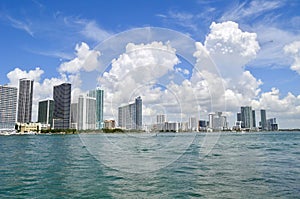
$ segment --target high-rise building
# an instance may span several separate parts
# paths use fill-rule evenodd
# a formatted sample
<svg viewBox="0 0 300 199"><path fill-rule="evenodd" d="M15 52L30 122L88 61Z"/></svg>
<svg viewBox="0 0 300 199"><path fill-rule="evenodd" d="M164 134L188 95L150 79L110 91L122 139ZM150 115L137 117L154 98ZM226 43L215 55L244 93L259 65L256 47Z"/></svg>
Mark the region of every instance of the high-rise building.
<svg viewBox="0 0 300 199"><path fill-rule="evenodd" d="M242 121L242 118L241 113L237 113L237 121Z"/></svg>
<svg viewBox="0 0 300 199"><path fill-rule="evenodd" d="M157 115L157 124L161 124L166 122L166 115L162 114L161 115Z"/></svg>
<svg viewBox="0 0 300 199"><path fill-rule="evenodd" d="M96 98L91 97L84 95L80 95L78 99L77 120L78 130L92 130L96 129Z"/></svg>
<svg viewBox="0 0 300 199"><path fill-rule="evenodd" d="M252 127L255 128L256 128L256 119L255 110L252 110L252 120L253 122Z"/></svg>
<svg viewBox="0 0 300 199"><path fill-rule="evenodd" d="M222 114L222 112L217 112L213 113L210 113L209 116L209 128L212 130L218 131L221 130L226 130L228 127L227 119L225 115L224 117Z"/></svg>
<svg viewBox="0 0 300 199"><path fill-rule="evenodd" d="M271 119L267 119L267 130L270 131L277 131L278 129L278 125L276 121L276 118L269 118Z"/></svg>
<svg viewBox="0 0 300 199"><path fill-rule="evenodd" d="M11 129L11 130L15 128L16 121L17 101L17 88L13 87L5 86L0 86L0 129Z"/></svg>
<svg viewBox="0 0 300 199"><path fill-rule="evenodd" d="M53 93L54 104L53 121L53 128L56 129L69 129L70 127L70 119L71 99L71 84L69 83L64 83L60 85L54 86Z"/></svg>
<svg viewBox="0 0 300 199"><path fill-rule="evenodd" d="M51 127L52 125L54 105L54 101L49 99L47 99L39 102L38 113L38 122L42 123L43 124L50 124Z"/></svg>
<svg viewBox="0 0 300 199"><path fill-rule="evenodd" d="M124 106L119 107L118 110L118 126L125 129L138 129L138 130L142 129L142 100L140 96L136 98L134 102Z"/></svg>
<svg viewBox="0 0 300 199"><path fill-rule="evenodd" d="M136 111L136 129L137 129L141 130L142 128L142 100L140 96L135 99Z"/></svg>
<svg viewBox="0 0 300 199"><path fill-rule="evenodd" d="M242 128L252 129L253 127L252 107L250 106L244 106L246 107L241 107L241 114Z"/></svg>
<svg viewBox="0 0 300 199"><path fill-rule="evenodd" d="M97 89L89 91L88 96L91 97L96 98L96 128L98 129L102 129L104 126L103 114L104 102L103 97L104 99L104 91L99 88L97 88Z"/></svg>
<svg viewBox="0 0 300 199"><path fill-rule="evenodd" d="M193 131L198 131L198 123L196 118L194 117L190 117L189 119L188 126L188 130Z"/></svg>
<svg viewBox="0 0 300 199"><path fill-rule="evenodd" d="M24 78L19 80L19 93L18 106L18 110L17 121L21 123L27 123L31 122L32 118L32 107L33 89L33 85L34 81L30 79Z"/></svg>
<svg viewBox="0 0 300 199"><path fill-rule="evenodd" d="M77 115L77 113L78 109L77 111L78 107L78 103L71 103L71 111L70 115L71 114L70 118L71 128L74 129L78 129L77 120L78 113Z"/></svg>
<svg viewBox="0 0 300 199"><path fill-rule="evenodd" d="M267 130L267 123L266 114L266 110L262 109L260 111L261 119L261 123L260 121L261 126L261 130Z"/></svg>

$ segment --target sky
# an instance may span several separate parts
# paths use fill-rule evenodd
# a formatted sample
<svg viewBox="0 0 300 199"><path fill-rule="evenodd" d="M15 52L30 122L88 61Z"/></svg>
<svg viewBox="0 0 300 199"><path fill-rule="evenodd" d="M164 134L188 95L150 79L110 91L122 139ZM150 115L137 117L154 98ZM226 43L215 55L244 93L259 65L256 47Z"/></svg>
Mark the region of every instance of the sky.
<svg viewBox="0 0 300 199"><path fill-rule="evenodd" d="M0 65L0 83L18 87L18 79L25 77L34 79L33 121L37 118L38 101L48 98L52 98L53 86L65 82L72 82L72 101L76 102L77 96L98 86L105 90L105 100L104 119L117 119L117 107L130 101L140 95L143 100L144 123L155 122L156 114L166 114L169 121L186 121L190 116L208 120L208 112L221 111L228 117L229 125L233 125L241 106L252 106L256 111L258 124L260 109L266 109L268 118L276 117L280 128L300 128L300 16L299 12L300 4L299 0L255 0L241 1L205 0L189 1L181 0L149 1L141 0L123 1L119 0L105 1L90 0L72 2L68 1L16 0L0 1L0 43L2 43Z"/></svg>

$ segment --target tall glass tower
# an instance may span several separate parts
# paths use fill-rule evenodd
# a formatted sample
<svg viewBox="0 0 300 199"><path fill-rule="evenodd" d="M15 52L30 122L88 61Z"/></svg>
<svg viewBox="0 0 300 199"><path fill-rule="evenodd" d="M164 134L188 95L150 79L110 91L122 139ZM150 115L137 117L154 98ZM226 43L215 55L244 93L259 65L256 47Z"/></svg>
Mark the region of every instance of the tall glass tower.
<svg viewBox="0 0 300 199"><path fill-rule="evenodd" d="M102 129L104 126L103 114L104 100L103 101L104 95L104 91L99 88L97 88L97 89L89 91L88 96L91 97L96 98L96 129Z"/></svg>
<svg viewBox="0 0 300 199"><path fill-rule="evenodd" d="M50 124L51 128L52 126L53 115L54 105L54 101L49 99L48 100L44 100L39 102L38 113L38 122L45 124Z"/></svg>
<svg viewBox="0 0 300 199"><path fill-rule="evenodd" d="M141 130L142 128L142 100L140 96L135 99L136 113L136 129Z"/></svg>
<svg viewBox="0 0 300 199"><path fill-rule="evenodd" d="M69 83L64 83L60 85L54 86L53 93L54 104L53 121L53 128L56 129L69 129L70 127L70 119L71 99L71 84Z"/></svg>
<svg viewBox="0 0 300 199"><path fill-rule="evenodd" d="M0 129L14 129L15 127L16 120L17 104L17 88L13 87L5 86L0 86Z"/></svg>
<svg viewBox="0 0 300 199"><path fill-rule="evenodd" d="M24 78L19 80L19 91L18 108L18 112L17 121L21 123L27 123L31 122L32 116L32 107L33 89L33 85L34 81L30 79Z"/></svg>
<svg viewBox="0 0 300 199"><path fill-rule="evenodd" d="M266 110L262 109L260 110L261 120L261 130L267 130L267 123L266 114Z"/></svg>
<svg viewBox="0 0 300 199"><path fill-rule="evenodd" d="M246 128L251 129L253 128L253 118L252 107L250 106L244 106L246 107L241 107L241 114L242 124L242 128Z"/></svg>

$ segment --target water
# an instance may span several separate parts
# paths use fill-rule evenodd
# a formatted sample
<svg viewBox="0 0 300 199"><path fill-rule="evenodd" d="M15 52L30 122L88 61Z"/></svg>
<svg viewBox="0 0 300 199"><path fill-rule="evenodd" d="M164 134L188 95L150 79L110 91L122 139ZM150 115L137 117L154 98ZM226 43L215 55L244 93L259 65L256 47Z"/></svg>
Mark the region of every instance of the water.
<svg viewBox="0 0 300 199"><path fill-rule="evenodd" d="M174 139L174 134L142 135L123 135L119 134L99 135L54 135L0 136L0 198L300 198L300 133L294 132L272 132L268 133L257 133L235 134L231 133L221 134L211 151L205 157L201 152L207 134L195 134L191 133L175 134L183 142L193 140L187 145L181 145L187 148L181 154L183 147L170 144ZM117 162L114 158L118 157L118 151L125 151ZM130 154L138 154L136 158L131 159ZM86 142L90 138L95 142ZM100 154L95 149L102 150ZM105 145L108 141L111 145Z"/></svg>

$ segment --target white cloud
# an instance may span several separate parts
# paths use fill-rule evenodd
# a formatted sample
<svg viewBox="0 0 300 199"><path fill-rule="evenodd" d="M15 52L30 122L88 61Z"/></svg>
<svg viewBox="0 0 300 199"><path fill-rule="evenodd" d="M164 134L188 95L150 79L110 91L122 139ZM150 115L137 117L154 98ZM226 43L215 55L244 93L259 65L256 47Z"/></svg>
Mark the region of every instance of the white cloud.
<svg viewBox="0 0 300 199"><path fill-rule="evenodd" d="M290 44L285 46L284 49L285 53L289 54L293 57L294 61L290 68L295 71L299 74L300 74L300 41L296 41Z"/></svg>
<svg viewBox="0 0 300 199"><path fill-rule="evenodd" d="M98 59L100 55L101 55L99 51L91 50L90 49L88 45L86 43L82 42L81 44L76 44L75 51L76 49L76 57L70 61L62 63L59 68L60 73L61 72L76 73L82 70L89 72L94 70L98 67L99 67Z"/></svg>
<svg viewBox="0 0 300 199"><path fill-rule="evenodd" d="M128 43L126 46L126 51L116 59L112 60L111 69L103 74L103 77L100 77L99 82L104 89L106 93L105 101L107 102L107 106L113 106L113 109L107 109L106 115L116 115L116 111L118 106L131 100L140 95L150 104L147 105L155 104L158 99L162 99L163 92L164 89L158 87L154 88L159 81L160 78L174 70L174 66L180 62L176 54L176 50L171 47L169 43L155 42L147 44L138 44Z"/></svg>
<svg viewBox="0 0 300 199"><path fill-rule="evenodd" d="M10 22L13 27L17 29L23 30L31 36L33 37L34 35L34 33L31 27L30 28L30 23L28 22L21 21L14 18L10 16L6 15L6 17Z"/></svg>
<svg viewBox="0 0 300 199"><path fill-rule="evenodd" d="M279 89L273 88L272 87L271 91L267 92L261 94L260 98L251 102L252 106L258 110L259 109L266 109L268 118L275 117L277 118L277 122L279 123L280 128L299 128L300 112L300 95L296 96L291 93L289 93L284 97L280 97L280 93Z"/></svg>
<svg viewBox="0 0 300 199"><path fill-rule="evenodd" d="M255 33L243 32L239 27L237 23L230 21L221 23L217 23L213 22L210 27L211 31L206 37L204 44L205 47L216 64L220 70L221 74L225 78L229 77L234 79L240 76L243 72L243 68L248 62L256 57L256 55L260 48L256 38L257 37Z"/></svg>
<svg viewBox="0 0 300 199"><path fill-rule="evenodd" d="M280 7L283 5L283 1L271 1L257 0L253 0L248 4L247 2L243 2L240 4L238 4L228 11L222 16L221 21L225 21L232 20L236 21L237 20L241 20L245 18L254 18L269 11L271 11Z"/></svg>
<svg viewBox="0 0 300 199"><path fill-rule="evenodd" d="M95 21L85 21L81 20L77 22L84 25L82 32L81 30L81 34L88 38L92 39L98 42L102 41L108 38L111 34L111 33L101 28L97 25Z"/></svg>
<svg viewBox="0 0 300 199"><path fill-rule="evenodd" d="M22 70L18 68L16 68L12 71L7 74L7 76L10 81L9 85L10 84L12 86L18 87L19 83L19 79L24 78L28 78L33 79L35 82L39 82L42 74L44 73L44 71L38 67L33 70L31 70L27 72Z"/></svg>

